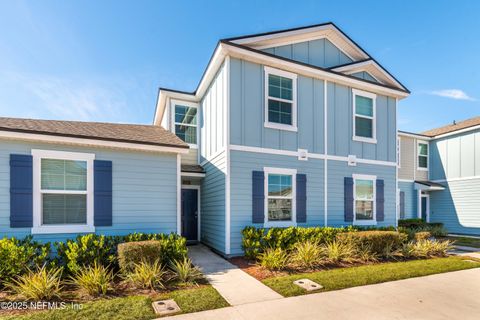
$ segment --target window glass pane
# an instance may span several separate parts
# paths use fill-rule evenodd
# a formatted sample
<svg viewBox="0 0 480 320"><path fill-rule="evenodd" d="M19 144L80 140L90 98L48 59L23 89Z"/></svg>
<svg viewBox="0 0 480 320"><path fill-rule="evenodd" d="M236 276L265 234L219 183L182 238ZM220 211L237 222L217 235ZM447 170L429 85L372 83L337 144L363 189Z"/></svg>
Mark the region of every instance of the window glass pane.
<svg viewBox="0 0 480 320"><path fill-rule="evenodd" d="M355 181L355 185L356 199L369 200L373 200L374 196L373 185L373 181L371 180L364 180L356 179Z"/></svg>
<svg viewBox="0 0 480 320"><path fill-rule="evenodd" d="M426 144L419 144L418 147L418 154L421 155L426 155L424 156L428 155L428 145Z"/></svg>
<svg viewBox="0 0 480 320"><path fill-rule="evenodd" d="M187 143L192 144L196 144L197 142L197 129L196 127L180 125L175 125L175 134L181 139Z"/></svg>
<svg viewBox="0 0 480 320"><path fill-rule="evenodd" d="M371 138L373 138L373 120L371 119L363 118L359 117L355 117L355 136Z"/></svg>
<svg viewBox="0 0 480 320"><path fill-rule="evenodd" d="M425 156L419 156L419 167L422 168L427 168L428 166L428 158Z"/></svg>
<svg viewBox="0 0 480 320"><path fill-rule="evenodd" d="M181 124L187 124L196 125L197 123L197 108L178 105L176 105L175 108L175 122Z"/></svg>
<svg viewBox="0 0 480 320"><path fill-rule="evenodd" d="M356 220L373 220L373 201L361 201L357 200L355 205L356 209Z"/></svg>
<svg viewBox="0 0 480 320"><path fill-rule="evenodd" d="M292 199L268 199L268 221L290 221L292 218Z"/></svg>
<svg viewBox="0 0 480 320"><path fill-rule="evenodd" d="M42 194L42 224L46 225L57 224L86 224L86 195L47 194Z"/></svg>
<svg viewBox="0 0 480 320"><path fill-rule="evenodd" d="M268 174L268 195L273 196L292 197L292 175L288 175Z"/></svg>
<svg viewBox="0 0 480 320"><path fill-rule="evenodd" d="M276 100L268 99L268 121L270 122L291 125L292 123L292 103L281 102Z"/></svg>
<svg viewBox="0 0 480 320"><path fill-rule="evenodd" d="M41 159L41 190L86 190L87 178L87 162L85 161L64 160L50 159Z"/></svg>
<svg viewBox="0 0 480 320"><path fill-rule="evenodd" d="M293 83L292 79L282 77L275 75L269 74L269 78L268 93L269 96L288 100L292 100L292 89Z"/></svg>
<svg viewBox="0 0 480 320"><path fill-rule="evenodd" d="M356 114L361 115L372 117L373 117L373 100L370 98L365 97L356 95L355 97L356 109Z"/></svg>

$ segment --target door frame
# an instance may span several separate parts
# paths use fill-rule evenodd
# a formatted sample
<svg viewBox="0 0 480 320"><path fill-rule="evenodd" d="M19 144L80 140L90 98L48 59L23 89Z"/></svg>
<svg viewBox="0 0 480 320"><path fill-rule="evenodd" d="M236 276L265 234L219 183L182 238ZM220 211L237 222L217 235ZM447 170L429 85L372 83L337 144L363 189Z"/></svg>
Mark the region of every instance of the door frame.
<svg viewBox="0 0 480 320"><path fill-rule="evenodd" d="M197 190L197 212L198 210L197 219L197 241L200 241L201 239L201 201L200 197L201 193L201 186L199 185L183 185L182 183L181 189L192 189Z"/></svg>
<svg viewBox="0 0 480 320"><path fill-rule="evenodd" d="M422 218L422 212L421 214L422 205L421 200L422 202L422 198L426 198L426 222L429 223L430 221L430 195L427 193L423 194L421 194L420 201L420 203L419 208L420 206L419 218Z"/></svg>

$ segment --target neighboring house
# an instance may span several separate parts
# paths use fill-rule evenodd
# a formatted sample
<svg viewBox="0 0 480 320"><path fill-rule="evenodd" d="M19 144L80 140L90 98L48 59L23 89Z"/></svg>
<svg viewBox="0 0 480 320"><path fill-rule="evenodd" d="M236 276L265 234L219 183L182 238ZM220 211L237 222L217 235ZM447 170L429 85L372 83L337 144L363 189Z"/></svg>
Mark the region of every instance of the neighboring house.
<svg viewBox="0 0 480 320"><path fill-rule="evenodd" d="M0 230L2 234L21 236L29 234L50 239L64 238L85 232L120 234L131 232L179 232L190 240L199 240L225 255L241 255L241 229L251 225L259 227L368 225L387 226L397 224L397 101L409 96L409 91L352 40L330 22L326 24L220 40L196 90L192 93L160 88L153 126L144 126L10 119L0 119L2 163L0 172L3 189L1 194L3 209L0 213Z"/></svg>
<svg viewBox="0 0 480 320"><path fill-rule="evenodd" d="M442 222L450 233L480 235L480 117L467 120L417 134L399 131L400 149L400 164L398 172L400 196L400 218L422 218L431 222Z"/></svg>

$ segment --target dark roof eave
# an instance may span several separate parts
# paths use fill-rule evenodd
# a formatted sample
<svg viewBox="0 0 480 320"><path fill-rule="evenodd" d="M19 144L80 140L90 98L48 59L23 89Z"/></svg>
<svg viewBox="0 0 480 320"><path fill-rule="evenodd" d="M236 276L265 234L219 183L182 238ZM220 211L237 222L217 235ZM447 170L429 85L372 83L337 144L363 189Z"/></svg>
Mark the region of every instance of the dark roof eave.
<svg viewBox="0 0 480 320"><path fill-rule="evenodd" d="M21 133L32 134L36 134L65 137L83 139L90 139L95 140L116 142L137 144L142 145L165 147L177 148L184 149L189 149L189 145L178 145L162 143L158 143L142 141L135 140L123 139L110 138L94 136L80 135L68 134L52 132L41 131L22 129L16 129L10 128L0 127L0 131L16 132Z"/></svg>

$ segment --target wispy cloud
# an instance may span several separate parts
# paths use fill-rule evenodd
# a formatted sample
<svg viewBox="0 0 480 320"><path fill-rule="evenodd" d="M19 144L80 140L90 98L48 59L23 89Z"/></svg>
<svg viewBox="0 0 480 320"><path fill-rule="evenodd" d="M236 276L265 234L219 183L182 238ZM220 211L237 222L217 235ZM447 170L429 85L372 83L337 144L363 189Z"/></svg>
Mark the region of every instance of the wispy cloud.
<svg viewBox="0 0 480 320"><path fill-rule="evenodd" d="M477 101L476 100L476 99L472 97L470 97L467 93L462 90L458 89L447 89L443 90L431 91L430 94L443 97L459 100Z"/></svg>

